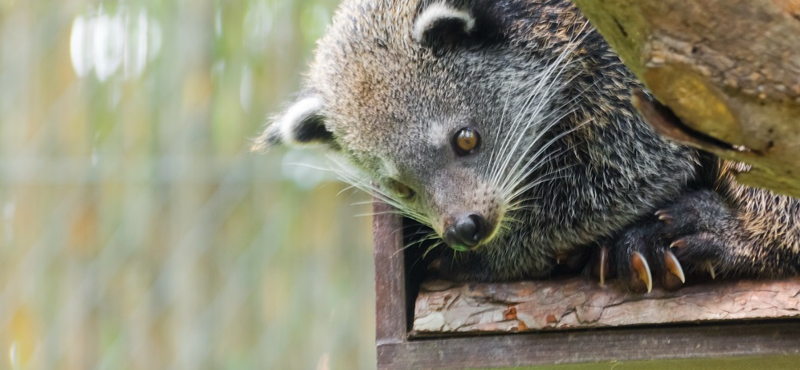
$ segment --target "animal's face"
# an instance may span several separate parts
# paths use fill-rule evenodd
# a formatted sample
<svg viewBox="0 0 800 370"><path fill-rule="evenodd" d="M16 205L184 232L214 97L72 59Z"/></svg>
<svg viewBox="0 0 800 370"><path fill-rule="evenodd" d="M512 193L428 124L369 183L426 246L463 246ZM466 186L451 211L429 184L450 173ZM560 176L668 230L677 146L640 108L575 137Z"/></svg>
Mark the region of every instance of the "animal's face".
<svg viewBox="0 0 800 370"><path fill-rule="evenodd" d="M370 189L409 216L432 227L450 247L461 251L489 244L513 225L514 212L530 205L531 190L559 170L553 167L552 128L569 112L570 103L561 92L567 78L573 45L568 38L541 40L542 44L562 42L561 52L535 52L537 46L517 35L531 30L496 12L509 10L517 2L476 1L470 4L457 1L386 1L356 0L343 3L326 37L321 40L307 82L307 90L277 119L257 142L256 147L279 143L301 144L320 143L345 157L369 178L346 175L349 181Z"/></svg>

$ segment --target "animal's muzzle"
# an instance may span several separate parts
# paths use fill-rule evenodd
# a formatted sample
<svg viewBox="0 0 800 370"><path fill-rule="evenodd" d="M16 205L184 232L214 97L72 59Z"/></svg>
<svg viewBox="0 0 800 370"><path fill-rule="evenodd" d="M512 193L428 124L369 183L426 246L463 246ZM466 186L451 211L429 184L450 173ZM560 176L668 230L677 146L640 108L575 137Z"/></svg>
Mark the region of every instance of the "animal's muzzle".
<svg viewBox="0 0 800 370"><path fill-rule="evenodd" d="M455 217L446 223L443 238L448 245L455 250L460 251L466 251L471 250L478 246L488 235L488 229L486 220L482 215L475 213L470 213Z"/></svg>

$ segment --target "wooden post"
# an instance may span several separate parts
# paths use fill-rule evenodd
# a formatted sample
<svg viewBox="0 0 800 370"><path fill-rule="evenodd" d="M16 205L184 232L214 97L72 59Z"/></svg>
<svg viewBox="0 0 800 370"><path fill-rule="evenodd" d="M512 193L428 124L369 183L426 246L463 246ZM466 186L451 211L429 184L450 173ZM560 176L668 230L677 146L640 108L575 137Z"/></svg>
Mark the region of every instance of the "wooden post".
<svg viewBox="0 0 800 370"><path fill-rule="evenodd" d="M403 243L402 218L394 213L392 207L376 199L373 203L373 236L375 243L376 303L377 329L376 338L379 349L384 344L402 343L406 338L408 325L406 321L407 315L407 304L406 300L404 255L398 247Z"/></svg>

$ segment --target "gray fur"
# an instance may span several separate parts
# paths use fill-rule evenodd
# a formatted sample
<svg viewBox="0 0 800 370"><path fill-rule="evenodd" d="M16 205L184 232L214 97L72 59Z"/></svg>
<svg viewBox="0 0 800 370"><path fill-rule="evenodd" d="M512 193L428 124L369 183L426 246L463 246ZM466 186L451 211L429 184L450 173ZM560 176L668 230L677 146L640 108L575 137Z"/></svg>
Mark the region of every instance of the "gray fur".
<svg viewBox="0 0 800 370"><path fill-rule="evenodd" d="M319 113L336 144L331 146L367 177L347 174L348 180L368 189L370 180L379 185L370 189L400 209L404 214L430 226L439 235L448 216L473 211L482 212L494 227L491 239L472 253L443 253L441 273L460 280L505 280L547 276L552 271L557 255L577 253L615 235L686 192L688 186L697 180L698 154L694 151L665 141L637 116L629 102L629 91L638 83L570 2L562 0L450 0L433 2L426 0L345 0L320 44L306 82L308 91L315 91L323 103ZM448 37L433 45L424 44L415 33L418 18L432 3L448 3L454 9L466 9L475 19L474 29L460 38ZM448 140L460 127L475 127L483 136L482 150L470 157L457 157ZM409 186L418 194L411 201L396 198L388 190L393 180ZM274 125L255 143L257 148L267 147L280 130Z"/></svg>

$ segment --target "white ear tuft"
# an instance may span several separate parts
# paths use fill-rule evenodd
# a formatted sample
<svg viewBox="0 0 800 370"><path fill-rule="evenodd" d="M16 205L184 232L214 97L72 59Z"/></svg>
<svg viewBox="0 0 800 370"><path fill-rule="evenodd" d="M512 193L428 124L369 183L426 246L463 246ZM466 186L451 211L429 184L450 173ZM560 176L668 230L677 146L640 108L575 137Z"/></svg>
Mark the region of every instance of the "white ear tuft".
<svg viewBox="0 0 800 370"><path fill-rule="evenodd" d="M443 2L432 4L419 14L413 28L413 38L418 42L424 42L427 33L440 25L447 23L451 24L455 23L461 26L464 33L469 34L475 26L475 18L470 14L469 10L465 10L457 9Z"/></svg>
<svg viewBox="0 0 800 370"><path fill-rule="evenodd" d="M306 122L319 114L323 107L322 99L317 96L313 95L300 99L293 104L282 114L278 117L274 123L279 129L281 140L287 143L295 143L299 141L309 141L307 140L298 140L298 137L301 133Z"/></svg>
<svg viewBox="0 0 800 370"><path fill-rule="evenodd" d="M252 151L263 151L270 147L283 144L294 145L327 144L333 141L332 133L326 129L322 113L324 106L323 99L316 94L303 96L291 105L281 114L275 117L273 123L253 142Z"/></svg>

